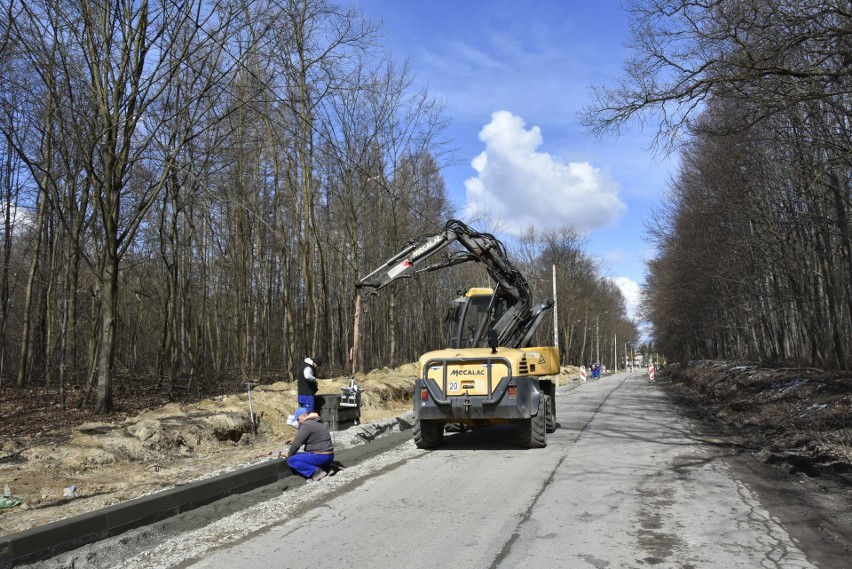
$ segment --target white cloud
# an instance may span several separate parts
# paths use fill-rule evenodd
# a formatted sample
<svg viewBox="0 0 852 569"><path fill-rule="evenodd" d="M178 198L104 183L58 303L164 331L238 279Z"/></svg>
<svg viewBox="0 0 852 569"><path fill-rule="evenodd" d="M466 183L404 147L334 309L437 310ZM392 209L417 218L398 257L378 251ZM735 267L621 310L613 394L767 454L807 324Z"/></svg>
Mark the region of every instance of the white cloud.
<svg viewBox="0 0 852 569"><path fill-rule="evenodd" d="M638 321L638 315L641 298L641 288L639 284L630 278L621 276L610 279L617 285L625 299L628 317L634 321Z"/></svg>
<svg viewBox="0 0 852 569"><path fill-rule="evenodd" d="M639 335L638 343L648 343L652 341L653 329L651 323L646 321L640 321L639 315L639 311L641 300L641 286L633 280L624 276L611 279L619 288L625 298L628 317L636 323Z"/></svg>
<svg viewBox="0 0 852 569"><path fill-rule="evenodd" d="M625 213L626 206L619 196L619 186L610 176L586 162L566 162L538 149L544 141L538 125L526 130L524 120L507 111L497 111L479 133L479 138L485 145L485 150L470 163L479 175L465 180L467 196L466 212L469 218L485 217L493 219L507 234L519 234L531 225L541 230L570 226L583 233L613 224Z"/></svg>
<svg viewBox="0 0 852 569"><path fill-rule="evenodd" d="M35 225L35 217L32 209L13 205L10 217L14 231L19 233L31 230ZM8 203L6 202L0 204L0 217L5 219Z"/></svg>

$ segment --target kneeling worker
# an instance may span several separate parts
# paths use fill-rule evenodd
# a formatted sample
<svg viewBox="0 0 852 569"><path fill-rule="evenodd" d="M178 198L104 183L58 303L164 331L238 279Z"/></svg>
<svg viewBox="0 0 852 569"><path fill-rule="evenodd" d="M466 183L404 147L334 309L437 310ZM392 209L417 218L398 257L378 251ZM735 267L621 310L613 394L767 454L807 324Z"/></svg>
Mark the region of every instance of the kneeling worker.
<svg viewBox="0 0 852 569"><path fill-rule="evenodd" d="M317 413L310 413L304 408L299 408L293 414L299 424L298 430L288 450L284 455L289 467L310 481L319 481L327 475L325 468L334 460L333 444L329 430ZM304 445L304 452L299 453L299 449Z"/></svg>

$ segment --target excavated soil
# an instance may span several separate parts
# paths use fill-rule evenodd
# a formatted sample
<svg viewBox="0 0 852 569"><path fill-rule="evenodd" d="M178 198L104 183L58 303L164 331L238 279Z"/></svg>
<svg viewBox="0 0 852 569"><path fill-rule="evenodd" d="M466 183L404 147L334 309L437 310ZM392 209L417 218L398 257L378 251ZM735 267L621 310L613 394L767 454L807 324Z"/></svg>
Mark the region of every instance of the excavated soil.
<svg viewBox="0 0 852 569"><path fill-rule="evenodd" d="M16 390L4 388L0 411L0 489L8 489L12 501L0 502L0 535L6 535L119 503L185 483L275 458L296 431L285 421L298 405L294 382L279 382L253 388L250 414L248 392L195 401L160 404L161 395L120 392L116 399L117 412L99 421L92 421L92 413L71 408L63 413L58 406L55 390ZM400 415L410 409L416 365L411 364L395 369L382 369L354 376L361 390L361 424ZM349 387L350 377L319 380L320 394L340 394L341 387ZM255 429L250 418L253 412Z"/></svg>

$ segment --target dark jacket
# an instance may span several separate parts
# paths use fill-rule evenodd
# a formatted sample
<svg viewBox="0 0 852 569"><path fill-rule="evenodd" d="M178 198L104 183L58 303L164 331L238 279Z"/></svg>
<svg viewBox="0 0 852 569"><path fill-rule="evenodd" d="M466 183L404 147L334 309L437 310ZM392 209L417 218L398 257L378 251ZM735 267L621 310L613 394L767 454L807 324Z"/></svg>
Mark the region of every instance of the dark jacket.
<svg viewBox="0 0 852 569"><path fill-rule="evenodd" d="M320 417L308 417L301 423L288 451L289 456L295 455L304 444L305 452L333 452L333 445L329 429Z"/></svg>
<svg viewBox="0 0 852 569"><path fill-rule="evenodd" d="M316 371L316 366L306 361L300 369L297 375L298 389L298 395L302 396L307 395L314 395L318 392L318 387Z"/></svg>

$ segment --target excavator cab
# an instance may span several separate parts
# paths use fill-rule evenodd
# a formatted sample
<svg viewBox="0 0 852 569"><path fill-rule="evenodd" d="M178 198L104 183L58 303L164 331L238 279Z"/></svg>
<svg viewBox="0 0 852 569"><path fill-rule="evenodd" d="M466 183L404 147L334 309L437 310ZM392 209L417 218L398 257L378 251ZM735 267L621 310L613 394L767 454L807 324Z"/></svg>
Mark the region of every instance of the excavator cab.
<svg viewBox="0 0 852 569"><path fill-rule="evenodd" d="M501 318L508 308L509 304L506 295L496 294L493 288L472 288L462 295L453 300L445 321L448 347L457 348L488 347L489 343L489 332L493 328L493 324Z"/></svg>

